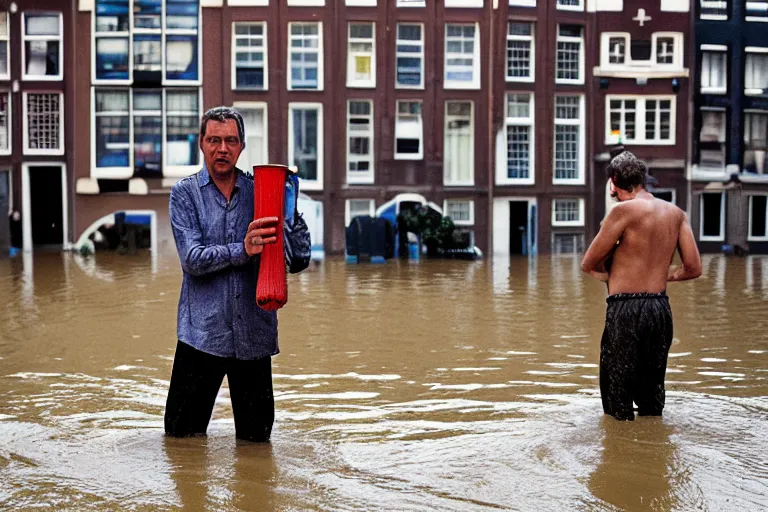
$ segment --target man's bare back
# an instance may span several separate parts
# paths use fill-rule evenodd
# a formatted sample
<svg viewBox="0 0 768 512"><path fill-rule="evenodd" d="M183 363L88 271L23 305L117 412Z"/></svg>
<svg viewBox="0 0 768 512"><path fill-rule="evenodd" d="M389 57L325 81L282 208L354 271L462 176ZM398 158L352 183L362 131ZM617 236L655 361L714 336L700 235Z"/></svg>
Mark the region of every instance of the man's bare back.
<svg viewBox="0 0 768 512"><path fill-rule="evenodd" d="M701 263L693 234L684 212L675 205L656 198L643 189L634 199L621 202L614 207L604 221L600 231L585 255L582 264L584 270L607 282L609 294L624 293L659 293L666 290L666 282L695 278L701 273ZM679 269L670 267L675 251L679 250L684 265ZM612 260L609 273L604 266L609 256Z"/></svg>

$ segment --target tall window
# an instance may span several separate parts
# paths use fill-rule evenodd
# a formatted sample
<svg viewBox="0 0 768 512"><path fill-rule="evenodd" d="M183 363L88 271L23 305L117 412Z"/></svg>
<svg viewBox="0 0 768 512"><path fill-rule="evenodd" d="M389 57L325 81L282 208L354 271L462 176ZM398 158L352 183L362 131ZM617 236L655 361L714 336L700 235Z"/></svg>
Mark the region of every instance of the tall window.
<svg viewBox="0 0 768 512"><path fill-rule="evenodd" d="M534 35L533 23L522 23L510 22L508 26L506 51L507 57L506 81L534 81L534 58L535 54Z"/></svg>
<svg viewBox="0 0 768 512"><path fill-rule="evenodd" d="M445 77L444 82L445 88L480 88L480 60L479 45L477 39L478 28L476 24L469 25L453 24L446 24Z"/></svg>
<svg viewBox="0 0 768 512"><path fill-rule="evenodd" d="M310 22L312 23L289 23L290 30L289 61L290 70L288 88L292 90L303 89L322 90L323 72L322 39L322 28L321 23Z"/></svg>
<svg viewBox="0 0 768 512"><path fill-rule="evenodd" d="M0 11L0 79L4 78L6 79L10 77L9 60L9 19L8 12Z"/></svg>
<svg viewBox="0 0 768 512"><path fill-rule="evenodd" d="M556 83L583 83L583 28L577 25L558 25L557 48L556 77Z"/></svg>
<svg viewBox="0 0 768 512"><path fill-rule="evenodd" d="M376 81L375 32L375 27L374 23L349 23L348 28L347 84L348 87L375 87Z"/></svg>
<svg viewBox="0 0 768 512"><path fill-rule="evenodd" d="M569 198L567 199L554 199L552 205L552 217L551 222L552 226L584 226L584 199Z"/></svg>
<svg viewBox="0 0 768 512"><path fill-rule="evenodd" d="M373 120L373 102L369 100L348 100L347 119L347 183L373 183L374 179L373 146L374 139Z"/></svg>
<svg viewBox="0 0 768 512"><path fill-rule="evenodd" d="M708 50L702 51L701 88L701 93L723 93L727 92L727 52L725 50Z"/></svg>
<svg viewBox="0 0 768 512"><path fill-rule="evenodd" d="M702 122L699 137L699 166L706 169L707 168L720 171L724 169L726 154L726 110L702 109L701 114Z"/></svg>
<svg viewBox="0 0 768 512"><path fill-rule="evenodd" d="M94 115L93 144L95 158L93 176L97 178L123 179L133 177L182 177L199 170L200 161L199 139L200 89L174 88L160 89L121 89L95 88L93 94Z"/></svg>
<svg viewBox="0 0 768 512"><path fill-rule="evenodd" d="M616 96L606 96L606 124L608 128L606 135L606 144L614 144L620 142L636 144L674 144L675 140L674 125L675 127L674 97L661 96L657 97L635 96L624 97Z"/></svg>
<svg viewBox="0 0 768 512"><path fill-rule="evenodd" d="M473 103L469 101L447 101L445 107L444 146L443 151L444 185L472 185L474 181L474 138L473 115Z"/></svg>
<svg viewBox="0 0 768 512"><path fill-rule="evenodd" d="M743 120L744 118L744 167L746 171L763 175L766 171L766 156L768 149L768 112L750 111L744 113Z"/></svg>
<svg viewBox="0 0 768 512"><path fill-rule="evenodd" d="M240 90L264 90L268 89L267 74L268 67L267 62L267 48L266 23L233 23L234 34L233 41L233 88Z"/></svg>
<svg viewBox="0 0 768 512"><path fill-rule="evenodd" d="M577 95L560 95L555 97L555 118L554 183L584 183L583 165L584 160L583 151L583 126L582 97Z"/></svg>
<svg viewBox="0 0 768 512"><path fill-rule="evenodd" d="M397 24L397 30L396 53L396 88L423 88L424 84L424 51L423 26L419 24Z"/></svg>
<svg viewBox="0 0 768 512"><path fill-rule="evenodd" d="M751 95L762 95L768 93L768 49L752 49L748 48L746 53L745 74L745 93Z"/></svg>
<svg viewBox="0 0 768 512"><path fill-rule="evenodd" d="M45 154L60 155L64 153L62 108L63 104L61 93L24 93L24 118L24 154Z"/></svg>
<svg viewBox="0 0 768 512"><path fill-rule="evenodd" d="M241 113L244 123L245 139L246 147L241 153L237 165L237 167L247 173L252 174L252 170L254 165L264 164L270 161L267 140L267 131L268 109L266 103L257 103L245 102L243 103L237 103L233 106Z"/></svg>
<svg viewBox="0 0 768 512"><path fill-rule="evenodd" d="M302 180L302 188L310 190L321 190L323 186L323 159L322 105L317 103L290 103L289 108L289 165L298 167L299 176Z"/></svg>
<svg viewBox="0 0 768 512"><path fill-rule="evenodd" d="M658 68L682 70L683 66L683 34L678 32L661 32L653 33L650 39L635 39L629 33L621 32L602 32L601 37L601 52L600 63L601 67L610 69L631 67L633 69L654 69Z"/></svg>
<svg viewBox="0 0 768 512"><path fill-rule="evenodd" d="M11 150L11 94L7 91L0 91L0 154L10 154Z"/></svg>
<svg viewBox="0 0 768 512"><path fill-rule="evenodd" d="M534 135L533 131L534 121L533 95L528 93L509 93L506 98L506 117L505 121L506 137L506 167L504 175L497 181L501 183L533 183L534 179L533 170L533 147Z"/></svg>
<svg viewBox="0 0 768 512"><path fill-rule="evenodd" d="M702 241L724 241L725 217L725 194L722 192L715 193L702 193L700 197L700 234L699 239Z"/></svg>
<svg viewBox="0 0 768 512"><path fill-rule="evenodd" d="M59 80L63 79L62 62L62 15L58 13L37 13L33 14L25 12L22 16L23 60L23 78L35 80Z"/></svg>
<svg viewBox="0 0 768 512"><path fill-rule="evenodd" d="M764 241L768 240L768 215L767 202L768 196L764 195L749 195L749 232L748 241Z"/></svg>
<svg viewBox="0 0 768 512"><path fill-rule="evenodd" d="M423 140L422 101L397 101L397 107L395 125L395 153L394 158L401 160L422 160L424 155Z"/></svg>
<svg viewBox="0 0 768 512"><path fill-rule="evenodd" d="M93 74L95 82L100 84L141 83L145 86L200 83L200 52L199 46L200 8L198 0L95 0L93 48L95 57Z"/></svg>

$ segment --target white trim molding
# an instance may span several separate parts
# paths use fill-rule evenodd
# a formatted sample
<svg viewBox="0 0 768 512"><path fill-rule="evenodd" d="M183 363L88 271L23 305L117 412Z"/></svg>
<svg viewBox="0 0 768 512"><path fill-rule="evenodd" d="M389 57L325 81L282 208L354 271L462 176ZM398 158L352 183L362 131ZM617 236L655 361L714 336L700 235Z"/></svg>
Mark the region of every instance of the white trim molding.
<svg viewBox="0 0 768 512"><path fill-rule="evenodd" d="M700 194L699 203L699 240L703 242L723 242L725 239L725 228L726 196L724 190L719 192L704 192ZM721 198L720 207L720 223L719 236L704 236L704 217L705 213L704 204L704 195L717 195L719 194Z"/></svg>
<svg viewBox="0 0 768 512"><path fill-rule="evenodd" d="M64 127L65 119L64 96L63 92L55 91L25 91L22 95L22 104L23 119L22 126L23 132L22 136L23 142L23 153L26 155L37 155L60 156L65 154L65 138ZM59 99L59 111L58 115L59 129L58 137L59 137L59 149L37 149L29 148L29 123L28 98L30 94L39 95L58 95Z"/></svg>
<svg viewBox="0 0 768 512"><path fill-rule="evenodd" d="M22 81L62 81L64 70L64 39L63 14L59 11L30 11L26 12L22 12L21 21L21 45ZM26 41L58 41L58 75L31 75L27 73ZM58 28L58 35L26 35L26 22L27 16L57 16L59 21Z"/></svg>
<svg viewBox="0 0 768 512"><path fill-rule="evenodd" d="M368 215L374 218L376 208L375 203L375 199L369 198L350 198L345 200L345 227L347 227L351 224L352 216L351 218L352 212L351 205L353 201L366 202L368 203Z"/></svg>
<svg viewBox="0 0 768 512"><path fill-rule="evenodd" d="M621 143L633 145L674 145L676 141L676 103L677 97L673 95L605 95L605 130L604 141L606 145ZM646 110L648 101L656 101L655 139L646 139ZM666 111L662 109L661 102L669 101L669 107L668 138L662 138L663 115ZM628 138L622 133L626 128L626 118L630 113L634 113L634 129L633 138ZM612 112L616 112L620 115L618 135L612 130L611 119ZM610 106L612 101L622 101L620 109L612 111ZM634 109L630 108L626 102L634 102Z"/></svg>
<svg viewBox="0 0 768 512"><path fill-rule="evenodd" d="M450 216L455 226L473 226L475 223L475 204L474 200L467 198L446 198L443 202L443 216ZM458 220L450 215L450 203L465 203L468 207L468 219L464 220Z"/></svg>
<svg viewBox="0 0 768 512"><path fill-rule="evenodd" d="M241 115L243 110L261 110L262 113L263 129L262 152L266 161L260 163L266 163L272 160L269 155L269 111L267 102L259 101L235 101L232 106L237 110L241 111ZM248 135L247 126L244 126L246 143L248 139ZM244 172L252 174L252 166L251 169L242 169ZM248 149L248 145L247 143L244 152ZM259 164L253 163L251 166Z"/></svg>
<svg viewBox="0 0 768 512"><path fill-rule="evenodd" d="M317 175L315 180L307 180L300 177L300 189L305 190L317 191L323 190L324 182L324 159L325 155L324 146L324 127L323 104L318 102L290 102L288 105L288 165L293 167L297 165L294 159L294 148L295 144L293 134L293 112L296 110L316 110L317 114L317 124L316 131L317 135L316 148L316 163Z"/></svg>
<svg viewBox="0 0 768 512"><path fill-rule="evenodd" d="M756 193L748 195L749 199L748 212L749 217L748 223L747 242L763 242L768 241L768 193ZM753 225L753 203L755 197L761 197L767 202L766 207L764 225L765 232L761 237L760 235L754 236L752 235Z"/></svg>
<svg viewBox="0 0 768 512"><path fill-rule="evenodd" d="M551 227L583 227L585 224L585 200L582 198L553 198L551 209ZM565 206L574 206L571 204L575 202L575 209L576 219L568 220L558 220L558 214L557 207L561 204ZM558 212L567 215L572 213L569 207L567 212ZM572 203L567 205L564 203Z"/></svg>

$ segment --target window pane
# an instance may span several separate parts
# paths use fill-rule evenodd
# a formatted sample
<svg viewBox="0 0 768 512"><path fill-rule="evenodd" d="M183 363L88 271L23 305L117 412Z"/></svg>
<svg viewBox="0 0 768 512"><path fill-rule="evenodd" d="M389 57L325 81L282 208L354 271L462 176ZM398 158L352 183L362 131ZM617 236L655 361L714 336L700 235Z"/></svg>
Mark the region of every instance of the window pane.
<svg viewBox="0 0 768 512"><path fill-rule="evenodd" d="M46 15L48 14L34 15L26 14L25 19L26 23L25 28L25 35L30 36L60 36L60 17L57 15Z"/></svg>
<svg viewBox="0 0 768 512"><path fill-rule="evenodd" d="M129 0L97 0L95 8L96 14L95 26L96 32L127 32L129 29Z"/></svg>
<svg viewBox="0 0 768 512"><path fill-rule="evenodd" d="M96 167L128 167L130 146L129 131L129 100L127 91L97 91L95 96L96 110ZM98 115L102 112L110 112L106 115Z"/></svg>
<svg viewBox="0 0 768 512"><path fill-rule="evenodd" d="M314 109L294 109L292 114L293 118L293 165L298 166L300 177L306 180L318 180L318 111Z"/></svg>
<svg viewBox="0 0 768 512"><path fill-rule="evenodd" d="M40 150L57 150L62 148L62 142L60 138L60 97L58 93L30 93L27 97L27 106L28 148Z"/></svg>
<svg viewBox="0 0 768 512"><path fill-rule="evenodd" d="M178 115L167 114L166 120L167 124L166 159L167 166L186 166L197 165L199 158L198 129L199 128L197 115L177 116Z"/></svg>
<svg viewBox="0 0 768 512"><path fill-rule="evenodd" d="M142 72L160 72L162 60L160 36L148 35L134 35L134 70Z"/></svg>
<svg viewBox="0 0 768 512"><path fill-rule="evenodd" d="M5 150L10 150L9 141L9 125L8 121L9 107L9 94L8 92L0 94L0 149Z"/></svg>
<svg viewBox="0 0 768 512"><path fill-rule="evenodd" d="M59 41L37 41L25 41L26 74L36 76L57 76L59 73Z"/></svg>
<svg viewBox="0 0 768 512"><path fill-rule="evenodd" d="M161 29L162 0L133 0L134 6L134 28L155 29Z"/></svg>
<svg viewBox="0 0 768 512"><path fill-rule="evenodd" d="M8 60L8 41L0 41L0 75L9 75Z"/></svg>
<svg viewBox="0 0 768 512"><path fill-rule="evenodd" d="M510 179L525 179L529 178L530 155L530 134L531 128L528 126L517 126L513 125L507 127L507 177Z"/></svg>
<svg viewBox="0 0 768 512"><path fill-rule="evenodd" d="M159 115L138 115L134 112L134 156L135 174L141 176L158 176L161 172L162 132L162 117Z"/></svg>
<svg viewBox="0 0 768 512"><path fill-rule="evenodd" d="M129 40L127 37L123 38L113 38L101 37L96 39L95 43L96 49L96 78L100 80L129 80Z"/></svg>
<svg viewBox="0 0 768 512"><path fill-rule="evenodd" d="M194 0L166 0L166 28L171 29L198 30L198 1Z"/></svg>
<svg viewBox="0 0 768 512"><path fill-rule="evenodd" d="M166 78L169 80L198 80L198 40L197 36L176 35L169 35L166 39Z"/></svg>

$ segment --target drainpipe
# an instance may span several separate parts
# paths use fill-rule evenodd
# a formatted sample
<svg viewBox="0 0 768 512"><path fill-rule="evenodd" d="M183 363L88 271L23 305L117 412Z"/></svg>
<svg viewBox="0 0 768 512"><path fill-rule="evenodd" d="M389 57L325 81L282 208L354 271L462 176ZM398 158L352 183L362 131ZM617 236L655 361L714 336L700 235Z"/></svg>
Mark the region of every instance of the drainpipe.
<svg viewBox="0 0 768 512"><path fill-rule="evenodd" d="M77 228L77 210L75 206L77 199L76 195L77 155L77 143L71 139L74 135L70 135L70 139L63 141L66 149L68 141L72 143L68 149L71 153L67 159L67 178L68 186L67 195L69 199L67 213L72 221L68 223L68 230L69 246L64 248L65 250L74 249L79 236ZM72 86L76 81L75 74L76 65L73 65L66 70L68 76L64 84L65 92L63 110L68 114L79 112L77 101L76 87ZM70 19L70 46L75 47L76 43L78 7L77 2L73 1L69 4L71 8ZM74 115L67 115L67 121L74 128ZM95 17L95 5L90 15ZM67 104L73 105L67 113ZM77 133L73 128L71 134ZM70 63L74 60L71 56ZM89 51L95 51L94 47Z"/></svg>
<svg viewBox="0 0 768 512"><path fill-rule="evenodd" d="M487 63L488 89L487 99L488 131L487 158L488 172L488 185L487 198L488 202L487 223L487 254L493 259L493 200L494 196L493 192L495 172L495 149L496 139L494 133L494 75L493 71L495 58L495 23L494 10L498 8L498 0L488 0L488 13L487 13L489 32L489 49Z"/></svg>

